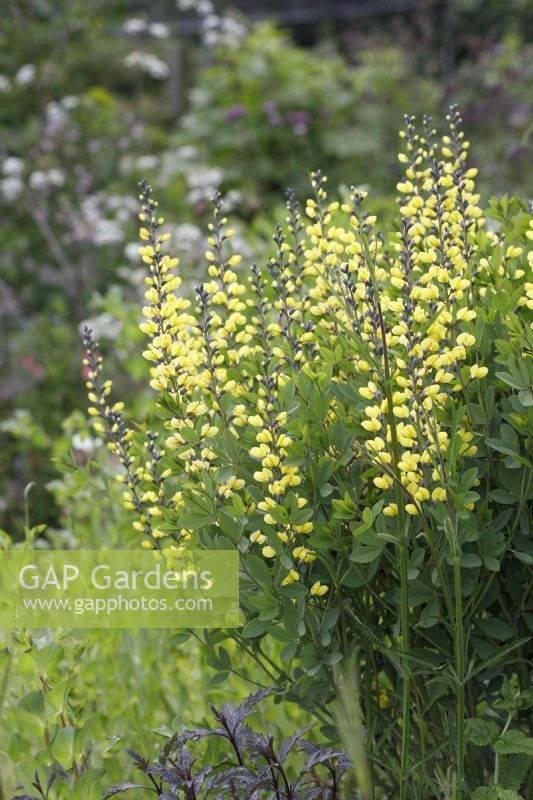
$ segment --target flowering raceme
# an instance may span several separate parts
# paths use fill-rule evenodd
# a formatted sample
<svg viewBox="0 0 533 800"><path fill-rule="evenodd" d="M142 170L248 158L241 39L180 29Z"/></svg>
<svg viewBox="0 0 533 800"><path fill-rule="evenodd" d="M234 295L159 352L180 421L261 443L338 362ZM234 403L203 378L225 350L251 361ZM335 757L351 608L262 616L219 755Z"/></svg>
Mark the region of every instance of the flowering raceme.
<svg viewBox="0 0 533 800"><path fill-rule="evenodd" d="M283 585L303 581L315 598L328 593L327 577L318 567L313 535L317 519L325 523L324 497L317 499L309 483L314 466L299 446L299 416L304 405L301 386L313 382L326 399L321 425L333 434L341 421L349 435L348 454L333 443L329 449L331 492L341 490L343 470L358 462L365 467L362 493L386 518L405 513L424 519L426 505L451 504L449 482L477 451L476 434L462 401L488 373L479 359L474 298L488 289L482 283L489 264L477 254L485 221L473 183L477 170L466 167L467 145L455 107L447 117L449 132L440 142L428 119L421 134L407 117L399 161L405 165L405 178L397 184L401 222L386 238L377 228L376 218L365 210L366 193L352 188L349 202L329 201L324 175L312 174L313 197L306 202L307 227L292 192L288 193L286 228L278 226L273 238L275 251L265 268L241 269L241 257L231 251L232 234L217 194L206 254L208 279L196 288L195 298L179 296L178 260L165 253L166 236L150 186L141 185L141 258L147 268L143 331L149 340L143 355L150 362L151 386L158 394L163 430L147 437L144 452L135 447L117 406L108 407L109 382L95 389L101 368L95 344L87 334L90 390L97 430L107 429L125 470L125 504L140 514L135 526L144 533L143 547L176 547L182 541L203 536L207 530L229 537L243 551L256 548L268 562L280 562ZM502 250L501 269L522 280L526 271L515 267L523 249L508 246L494 234L482 234ZM466 493L459 513L472 512L476 494ZM524 305L531 306L531 283L525 283ZM324 375L331 390L322 389Z"/></svg>

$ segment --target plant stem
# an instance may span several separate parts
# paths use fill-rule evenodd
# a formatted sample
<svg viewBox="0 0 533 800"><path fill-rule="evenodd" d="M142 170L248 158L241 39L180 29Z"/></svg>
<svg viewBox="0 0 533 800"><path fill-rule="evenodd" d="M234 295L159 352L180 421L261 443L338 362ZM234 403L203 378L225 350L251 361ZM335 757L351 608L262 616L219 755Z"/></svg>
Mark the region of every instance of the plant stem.
<svg viewBox="0 0 533 800"><path fill-rule="evenodd" d="M402 684L402 740L400 774L400 800L407 800L407 778L409 767L410 710L411 691L410 668L408 656L404 655L402 659L402 669L403 673ZM403 541L399 546L400 568L401 626L402 650L404 654L408 654L410 645L410 633L409 629L410 623L408 592L408 554L406 545Z"/></svg>
<svg viewBox="0 0 533 800"><path fill-rule="evenodd" d="M495 785L498 785L499 777L500 758L500 754L496 751L495 758L494 781ZM500 737L504 736L507 731L508 730L514 716L514 712L509 712L505 725L501 732Z"/></svg>
<svg viewBox="0 0 533 800"><path fill-rule="evenodd" d="M3 710L8 687L9 683L10 674L13 661L13 655L10 653L7 660L4 673L0 687L0 714L2 714Z"/></svg>
<svg viewBox="0 0 533 800"><path fill-rule="evenodd" d="M11 652L8 656L2 681L0 688L0 716L2 715L8 688L10 675L13 659ZM4 800L5 796L1 773L0 776L0 800Z"/></svg>
<svg viewBox="0 0 533 800"><path fill-rule="evenodd" d="M364 684L365 704L365 719L367 730L367 736L370 741L371 733L373 739L373 731L372 694L372 646L367 642L365 650ZM369 760L369 777L370 781L369 792L369 799L374 800L374 764ZM366 624L369 625L370 621L370 606L371 602L370 597L367 593L365 601L365 612ZM377 673L375 673L376 685L377 683Z"/></svg>
<svg viewBox="0 0 533 800"><path fill-rule="evenodd" d="M408 530L409 524L403 503L401 475L398 467L400 460L400 448L393 407L394 409L391 381L391 373L387 340L387 333L374 269L371 269L371 274L378 315L383 351L384 386L387 403L387 417L391 439L392 470L395 477L398 528L398 541L397 550L399 554L400 575L401 629L402 651L402 731L400 785L400 800L407 800L407 789L409 766L410 723L411 687L410 665L409 661L410 623L408 588L408 567L409 563L408 542Z"/></svg>
<svg viewBox="0 0 533 800"><path fill-rule="evenodd" d="M465 708L465 672L463 615L460 565L461 553L456 551L454 555L454 568L455 614L455 655L457 679L456 724L457 729L456 736L457 756L455 796L455 800L460 800L463 796L464 772L464 730Z"/></svg>

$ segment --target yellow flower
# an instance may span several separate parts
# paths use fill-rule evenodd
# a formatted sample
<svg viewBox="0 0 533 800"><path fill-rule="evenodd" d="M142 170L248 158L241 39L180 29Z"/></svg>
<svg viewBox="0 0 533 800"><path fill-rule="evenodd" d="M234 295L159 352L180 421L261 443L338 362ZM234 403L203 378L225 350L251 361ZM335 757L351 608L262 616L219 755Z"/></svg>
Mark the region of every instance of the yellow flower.
<svg viewBox="0 0 533 800"><path fill-rule="evenodd" d="M470 367L470 376L472 379L483 378L488 374L488 368L484 366L480 366L476 364Z"/></svg>
<svg viewBox="0 0 533 800"><path fill-rule="evenodd" d="M391 704L389 699L388 692L384 688L379 689L378 702L381 709L387 709Z"/></svg>
<svg viewBox="0 0 533 800"><path fill-rule="evenodd" d="M295 582L299 580L299 574L296 570L292 569L291 569L287 575L282 581L282 585L287 585Z"/></svg>
<svg viewBox="0 0 533 800"><path fill-rule="evenodd" d="M310 593L313 596L317 596L319 597L325 595L329 590L327 586L322 584L318 581L311 586Z"/></svg>
<svg viewBox="0 0 533 800"><path fill-rule="evenodd" d="M268 545L264 547L263 546L262 553L265 558L274 558L276 555L276 551L272 546Z"/></svg>
<svg viewBox="0 0 533 800"><path fill-rule="evenodd" d="M388 516L393 517L398 515L398 507L396 503L392 503L384 507L383 511L384 515Z"/></svg>

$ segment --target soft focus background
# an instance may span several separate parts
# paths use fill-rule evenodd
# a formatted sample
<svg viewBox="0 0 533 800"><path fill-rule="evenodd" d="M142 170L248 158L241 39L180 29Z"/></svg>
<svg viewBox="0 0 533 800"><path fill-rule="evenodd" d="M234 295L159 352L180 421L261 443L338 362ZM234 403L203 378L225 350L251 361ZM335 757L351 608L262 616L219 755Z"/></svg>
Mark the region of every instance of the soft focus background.
<svg viewBox="0 0 533 800"><path fill-rule="evenodd" d="M88 317L100 339L119 343L115 351L124 381L135 381L143 367L130 343L137 324L140 273L134 236L138 180L146 175L156 187L185 273L194 281L211 194L217 187L226 195L226 209L255 235L243 244L250 257L260 258L269 240L276 203L279 208L288 185L304 196L308 171L321 167L333 185L364 185L370 189L373 204L383 216L392 213L397 172L396 139L404 112L435 115L453 100L460 102L483 194L528 191L526 181L531 142L532 16L529 0L350 0L249 0L234 4L213 0L5 0L0 27L0 315L3 345L0 351L0 526L17 538L21 533L27 508L31 522L45 523L63 539L83 535L60 511L69 488L60 479L62 462L87 460L95 446L77 409L84 407L78 329Z"/></svg>
<svg viewBox="0 0 533 800"><path fill-rule="evenodd" d="M405 113L439 115L453 100L460 103L482 195L511 193L532 196L527 180L532 138L533 17L529 0L255 0L36 0L4 0L0 19L0 542L44 537L54 546L68 547L123 543L131 534L112 485L93 467L106 453L87 428L80 330L88 320L102 346L117 394L135 398L135 416L148 406L139 321L144 274L137 255L137 183L143 176L153 182L185 280L192 286L204 276L203 257L211 194L220 188L236 230L237 248L250 262L267 258L275 219L283 216L283 195L288 186L305 198L309 170L322 168L333 186L369 188L372 206L385 219L394 213L398 174L397 137ZM92 643L63 634L53 646L52 665L59 677L83 675L83 686L72 691L85 720L98 712L99 758L108 765L109 780L121 780L127 768L122 735L129 733L128 746L149 748L154 729L161 736L204 713L207 697L217 703L229 671L224 648L215 649L216 638L178 650L180 639L153 632L131 637L118 632ZM44 762L34 687L40 664L31 662L31 642L20 640L23 668L14 676L9 655L1 650L0 711L0 799ZM238 680L232 683L231 696L243 696L258 678L256 663L240 648ZM279 728L292 726L287 706L266 712Z"/></svg>

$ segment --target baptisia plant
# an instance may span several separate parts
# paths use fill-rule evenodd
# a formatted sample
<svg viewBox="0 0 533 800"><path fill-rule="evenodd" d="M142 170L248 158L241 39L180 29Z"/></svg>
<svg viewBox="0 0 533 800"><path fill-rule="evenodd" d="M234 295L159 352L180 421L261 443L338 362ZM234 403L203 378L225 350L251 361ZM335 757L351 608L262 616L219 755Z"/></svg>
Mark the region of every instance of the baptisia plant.
<svg viewBox="0 0 533 800"><path fill-rule="evenodd" d="M428 118L420 132L408 116L399 159L404 166L397 225L383 234L365 207L366 194L355 187L341 202L328 198L326 178L318 171L312 175L313 196L305 204L306 223L293 193L288 193L286 225L276 227L270 262L245 268L231 246L232 233L217 195L206 254L207 275L192 297L179 294L178 260L165 252L166 234L150 186L141 185L141 257L147 269L143 330L155 399L149 430L128 425L121 403L111 403L97 344L86 331L88 383L96 431L108 434L110 450L120 459L125 507L133 512L142 547L165 551L183 547L238 548L242 557L241 601L245 626L232 637L255 656L262 675L323 720L325 734L335 737L330 701L337 693L336 669L355 667L372 775L367 797L469 798L469 791L492 781L491 798L519 787L492 780L492 758L466 759L465 718L498 713L492 705L501 686L502 669L520 692L530 680L527 637L532 629L530 586L533 549L527 539L531 491L532 307L531 256L523 251L533 232L527 212L518 200L494 202L486 214L480 207L458 110L450 109L447 134L439 141ZM225 633L202 637L222 673L234 669L229 651L218 646ZM513 723L522 726L527 716L518 710Z"/></svg>

